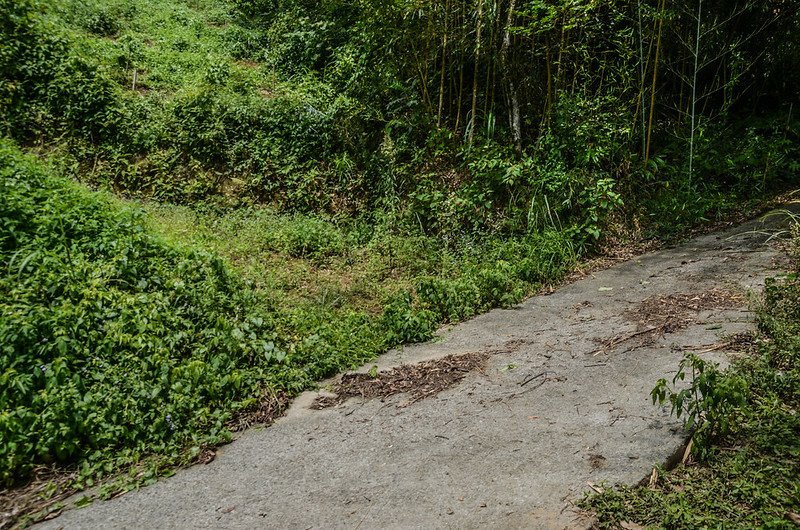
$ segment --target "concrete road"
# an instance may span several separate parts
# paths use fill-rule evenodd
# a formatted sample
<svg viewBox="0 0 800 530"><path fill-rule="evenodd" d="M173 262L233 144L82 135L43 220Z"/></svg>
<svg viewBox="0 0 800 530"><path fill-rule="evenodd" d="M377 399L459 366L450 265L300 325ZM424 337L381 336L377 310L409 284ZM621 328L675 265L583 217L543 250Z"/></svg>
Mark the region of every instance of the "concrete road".
<svg viewBox="0 0 800 530"><path fill-rule="evenodd" d="M669 301L703 300L706 293L759 291L766 276L785 267L785 259L755 231L766 227L755 221L728 232L704 235L677 247L651 253L589 275L548 295L534 297L510 310L496 310L443 332L438 341L391 351L377 361L380 369L468 352L490 352L488 365L439 395L410 404L402 394L383 401L352 399L337 407L318 411L307 408L315 393L299 397L287 416L270 428L249 430L233 443L221 448L213 463L194 466L152 486L86 508L70 510L39 528L279 528L283 529L374 528L576 528L589 524L572 504L595 484L636 483L681 450L686 435L667 411L652 405L649 393L657 379L674 373L685 349L711 350L731 334L752 328L753 317L744 299L685 313L686 327L633 335L647 328L653 308L671 309ZM728 358L723 348L702 355L723 362Z"/></svg>

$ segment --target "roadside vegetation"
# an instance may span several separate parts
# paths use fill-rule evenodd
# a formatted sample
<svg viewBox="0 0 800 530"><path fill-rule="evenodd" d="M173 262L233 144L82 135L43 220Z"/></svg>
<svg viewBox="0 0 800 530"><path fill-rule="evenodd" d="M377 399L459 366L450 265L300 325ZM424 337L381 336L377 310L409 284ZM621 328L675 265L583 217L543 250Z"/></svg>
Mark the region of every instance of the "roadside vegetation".
<svg viewBox="0 0 800 530"><path fill-rule="evenodd" d="M292 397L333 373L355 367L396 345L429 339L438 327L516 302L563 277L580 259L614 244L679 237L692 227L742 212L795 184L800 161L796 96L800 91L797 63L798 9L781 0L713 5L698 13L694 2L541 1L396 3L287 0L0 0L0 440L0 479L6 500L23 490L40 499L104 483L103 496L128 488L200 458L251 421L269 422ZM57 488L32 489L45 469L64 479ZM33 502L9 511L9 522L41 507Z"/></svg>
<svg viewBox="0 0 800 530"><path fill-rule="evenodd" d="M274 335L272 320L257 305L252 292L233 276L217 256L169 245L143 228L141 214L121 205L118 200L50 175L48 169L3 142L0 152L3 215L2 260L5 270L0 282L2 321L0 325L3 367L0 390L1 418L0 477L6 486L26 476L37 465L81 460L87 474L112 462L133 463L144 454L220 442L229 413L247 407L268 377L267 366L284 354L268 339Z"/></svg>

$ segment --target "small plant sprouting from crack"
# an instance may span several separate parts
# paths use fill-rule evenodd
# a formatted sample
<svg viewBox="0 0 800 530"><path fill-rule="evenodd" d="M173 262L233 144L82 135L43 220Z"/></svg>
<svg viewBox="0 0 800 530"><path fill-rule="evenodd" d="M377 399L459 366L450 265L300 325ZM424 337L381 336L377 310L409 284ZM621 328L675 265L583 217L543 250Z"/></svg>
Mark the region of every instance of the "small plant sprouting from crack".
<svg viewBox="0 0 800 530"><path fill-rule="evenodd" d="M739 420L741 408L747 403L748 382L741 376L720 371L717 364L708 362L693 354L687 354L681 362L677 373L672 380L672 389L664 378L659 380L651 393L654 404L662 405L668 401L672 404L672 413L679 418L683 417L684 427L692 433L693 447L695 452L701 459L706 457L713 442L731 431ZM687 371L691 376L688 388L677 390L678 382L686 379Z"/></svg>

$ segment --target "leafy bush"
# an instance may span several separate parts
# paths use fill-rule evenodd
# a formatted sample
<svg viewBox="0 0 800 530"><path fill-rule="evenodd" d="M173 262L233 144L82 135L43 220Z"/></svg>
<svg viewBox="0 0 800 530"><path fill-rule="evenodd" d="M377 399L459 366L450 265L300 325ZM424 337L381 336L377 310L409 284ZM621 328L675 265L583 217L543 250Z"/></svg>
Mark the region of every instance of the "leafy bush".
<svg viewBox="0 0 800 530"><path fill-rule="evenodd" d="M66 40L52 26L45 23L41 16L44 5L40 0L1 0L0 11L3 15L0 19L0 112L0 133L21 136L32 133L36 126L36 116L46 109L47 86L53 80L53 67L67 51Z"/></svg>
<svg viewBox="0 0 800 530"><path fill-rule="evenodd" d="M660 379L651 394L654 403L664 404L668 400L671 404L673 413L680 419L683 415L685 428L693 433L694 447L697 454L706 455L712 443L731 432L741 420L742 409L745 405L748 391L747 380L738 375L722 373L716 365L707 362L695 355L690 354L685 357L673 379L673 384L685 380L687 368L692 370L688 388L678 390L670 389L665 379Z"/></svg>
<svg viewBox="0 0 800 530"><path fill-rule="evenodd" d="M433 324L461 321L496 307L508 307L521 301L523 297L541 285L558 279L573 265L576 256L564 233L547 232L520 239L494 240L476 246L470 254L466 252L454 260L459 264L457 272L449 274L444 270L438 274L421 276L415 286L417 312L413 311L410 298L401 298L390 303L385 316L393 322L403 322L402 329L415 330L407 335L425 337Z"/></svg>
<svg viewBox="0 0 800 530"><path fill-rule="evenodd" d="M428 310L415 307L412 296L408 293L403 293L388 301L384 310L381 323L386 332L386 342L387 346L399 344L425 341L431 338L438 324L439 319L436 314Z"/></svg>
<svg viewBox="0 0 800 530"><path fill-rule="evenodd" d="M222 439L231 413L248 405L266 380L266 367L283 359L270 318L258 309L250 291L214 256L167 245L143 229L139 214L121 207L112 200L48 175L45 169L4 142L0 146L0 312L0 439L0 480L7 485L23 478L35 464L72 462L89 457L106 458L113 450L122 458L142 453L167 451Z"/></svg>
<svg viewBox="0 0 800 530"><path fill-rule="evenodd" d="M768 376L762 382L761 387L796 409L800 405L800 272L796 271L783 280L769 279L765 288L765 301L759 323L763 332L774 340L763 345L765 351L764 366L756 366L755 370ZM800 241L795 230L795 246Z"/></svg>

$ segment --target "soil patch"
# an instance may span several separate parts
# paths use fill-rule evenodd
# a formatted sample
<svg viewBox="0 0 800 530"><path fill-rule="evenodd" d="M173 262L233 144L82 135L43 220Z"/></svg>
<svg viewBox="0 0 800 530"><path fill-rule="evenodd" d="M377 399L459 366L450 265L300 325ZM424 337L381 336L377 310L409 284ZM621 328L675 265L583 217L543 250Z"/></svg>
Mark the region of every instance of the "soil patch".
<svg viewBox="0 0 800 530"><path fill-rule="evenodd" d="M755 331L746 331L733 334L726 341L711 344L701 345L691 345L683 346L678 349L680 351L692 352L696 354L702 354L720 350L725 351L730 354L736 354L741 357L755 354L757 352L758 336Z"/></svg>
<svg viewBox="0 0 800 530"><path fill-rule="evenodd" d="M758 334L753 331L746 331L744 332L736 333L730 338L727 344L728 351L749 355L756 353L758 344Z"/></svg>
<svg viewBox="0 0 800 530"><path fill-rule="evenodd" d="M360 397L364 399L384 399L399 394L406 393L410 395L410 399L406 405L434 396L458 383L474 370L483 370L488 357L487 353L468 353L461 355L451 355L435 360L400 366L386 372L374 374L366 373L356 373L344 374L334 386L335 396L323 396L316 399L311 408L318 410L338 405L353 397Z"/></svg>

